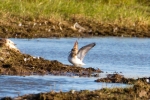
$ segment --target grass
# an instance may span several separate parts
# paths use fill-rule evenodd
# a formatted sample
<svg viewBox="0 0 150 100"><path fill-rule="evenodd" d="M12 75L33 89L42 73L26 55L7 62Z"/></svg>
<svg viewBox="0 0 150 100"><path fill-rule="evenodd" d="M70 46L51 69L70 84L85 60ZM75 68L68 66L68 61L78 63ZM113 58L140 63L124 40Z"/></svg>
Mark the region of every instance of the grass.
<svg viewBox="0 0 150 100"><path fill-rule="evenodd" d="M65 20L69 19L73 17L82 18L91 19L95 21L107 22L118 23L123 24L129 22L127 23L137 22L137 21L141 22L145 24L149 24L150 22L150 16L149 18L150 12L147 10L149 10L148 1L146 3L146 0L124 0L120 1L116 0L1 0L0 3L0 17L5 18L11 17L14 16L26 17L37 18L53 18L59 20Z"/></svg>

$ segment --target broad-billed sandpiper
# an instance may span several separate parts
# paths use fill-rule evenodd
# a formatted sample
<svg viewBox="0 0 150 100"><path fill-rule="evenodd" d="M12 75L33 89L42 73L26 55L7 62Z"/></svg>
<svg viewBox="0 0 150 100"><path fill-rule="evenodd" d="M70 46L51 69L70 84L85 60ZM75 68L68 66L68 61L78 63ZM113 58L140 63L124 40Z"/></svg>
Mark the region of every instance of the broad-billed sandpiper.
<svg viewBox="0 0 150 100"><path fill-rule="evenodd" d="M75 66L80 67L84 65L86 65L82 62L85 56L90 49L96 45L95 43L92 43L84 46L78 50L78 44L77 40L74 44L73 48L72 48L70 53L68 57L68 61L74 65Z"/></svg>

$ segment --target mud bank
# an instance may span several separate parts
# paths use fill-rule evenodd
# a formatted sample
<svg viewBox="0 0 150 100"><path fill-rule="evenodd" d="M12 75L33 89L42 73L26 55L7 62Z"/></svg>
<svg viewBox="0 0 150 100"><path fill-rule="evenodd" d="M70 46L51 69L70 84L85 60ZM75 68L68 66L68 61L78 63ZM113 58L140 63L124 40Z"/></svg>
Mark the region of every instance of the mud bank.
<svg viewBox="0 0 150 100"><path fill-rule="evenodd" d="M87 90L76 91L72 90L69 92L59 92L51 91L46 93L32 94L21 96L14 98L6 97L1 100L122 100L126 99L131 100L137 99L135 100L148 100L150 97L150 84L147 83L141 80L136 80L133 86L125 88L105 88L98 90L91 91Z"/></svg>
<svg viewBox="0 0 150 100"><path fill-rule="evenodd" d="M12 41L11 41L7 39L0 39L0 74L3 75L43 75L47 74L58 75L71 75L86 76L90 76L94 73L98 73L103 72L100 69L88 68L77 67L68 65L65 65L56 60L51 61L40 57L34 57L26 54L22 54L15 46Z"/></svg>
<svg viewBox="0 0 150 100"><path fill-rule="evenodd" d="M105 78L100 78L94 81L96 82L100 82L113 83L122 83L129 84L133 84L138 80L131 78L126 78L122 75L115 73L117 74L107 74L107 77ZM138 79L144 81L145 83L145 79L143 77L142 79Z"/></svg>
<svg viewBox="0 0 150 100"><path fill-rule="evenodd" d="M149 25L145 25L139 22L132 23L131 25L126 25L125 23L122 25L118 25L114 23L110 23L96 22L94 21L81 18L77 18L75 17L68 19L70 20L57 21L53 19L46 19L40 18L42 19L21 18L22 17L16 18L8 19L5 21L0 21L0 37L17 38L42 38L59 37L57 38L64 37L84 37L103 36L108 36L127 37L150 37L150 27Z"/></svg>

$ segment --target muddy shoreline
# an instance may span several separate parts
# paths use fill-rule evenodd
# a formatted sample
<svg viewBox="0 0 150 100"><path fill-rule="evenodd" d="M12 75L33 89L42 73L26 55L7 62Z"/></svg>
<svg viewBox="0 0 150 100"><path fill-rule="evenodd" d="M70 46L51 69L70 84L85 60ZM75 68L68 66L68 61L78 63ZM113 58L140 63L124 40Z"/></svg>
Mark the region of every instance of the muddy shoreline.
<svg viewBox="0 0 150 100"><path fill-rule="evenodd" d="M80 18L71 18L68 20L58 21L51 19L46 19L42 18L38 19L24 18L19 17L21 18L16 18L8 19L5 21L0 21L0 37L3 38L51 38L55 37L59 38L64 37L76 37L80 38L87 37L98 37L107 36L126 37L142 37L140 38L146 37L150 37L150 25L146 25L140 22L136 22L131 24L131 25L122 24L118 25L114 23L109 23L97 22L86 19Z"/></svg>

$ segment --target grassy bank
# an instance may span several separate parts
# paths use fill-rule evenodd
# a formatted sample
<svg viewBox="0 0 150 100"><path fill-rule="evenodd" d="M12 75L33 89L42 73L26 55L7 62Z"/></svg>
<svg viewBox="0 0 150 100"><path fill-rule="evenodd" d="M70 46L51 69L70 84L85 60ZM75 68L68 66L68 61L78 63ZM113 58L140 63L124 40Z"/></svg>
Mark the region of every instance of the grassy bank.
<svg viewBox="0 0 150 100"><path fill-rule="evenodd" d="M116 0L0 0L0 18L1 16L0 23L0 37L16 37L21 38L54 37L75 37L108 36L116 36L139 37L150 37L150 9L150 4L148 0L124 0L120 1ZM73 29L72 26L77 22L86 29L83 31Z"/></svg>
<svg viewBox="0 0 150 100"><path fill-rule="evenodd" d="M116 0L1 0L0 3L0 14L1 18L6 18L14 16L21 16L33 18L53 18L57 20L64 20L68 19L72 17L80 17L88 19L91 19L96 21L109 22L121 24L131 24L137 21L141 22L144 24L148 24L150 21L150 19L149 14L150 16L149 10L148 1L144 0L140 2L140 0L124 0L120 1Z"/></svg>

